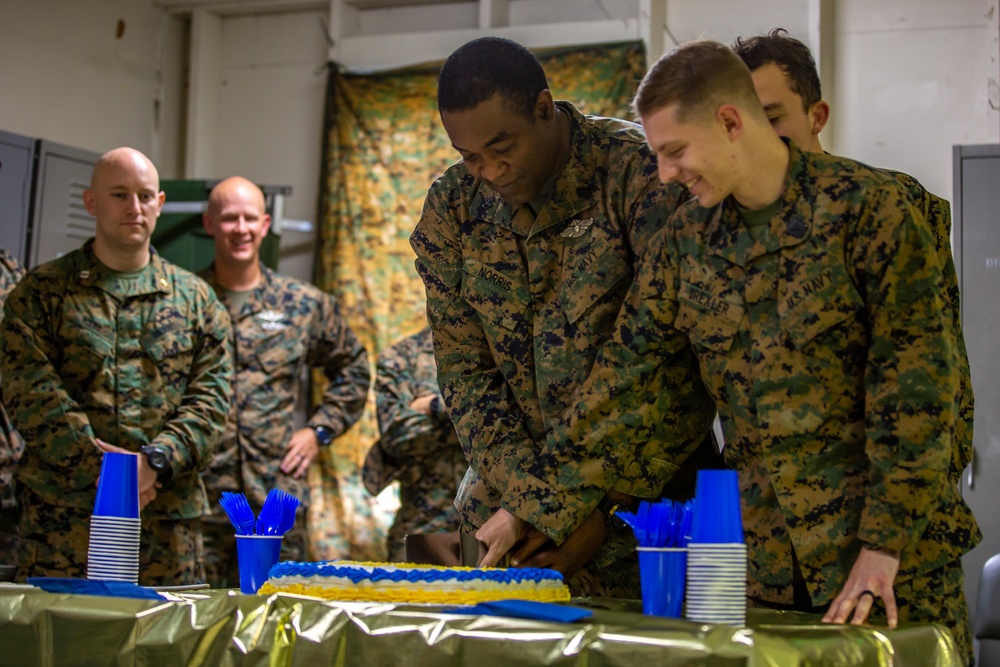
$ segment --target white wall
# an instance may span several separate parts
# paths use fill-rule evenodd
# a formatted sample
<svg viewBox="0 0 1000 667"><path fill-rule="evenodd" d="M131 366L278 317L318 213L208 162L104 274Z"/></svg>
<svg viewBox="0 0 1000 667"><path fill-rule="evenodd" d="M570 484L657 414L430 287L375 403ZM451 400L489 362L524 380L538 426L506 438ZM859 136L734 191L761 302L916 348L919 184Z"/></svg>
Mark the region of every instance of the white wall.
<svg viewBox="0 0 1000 667"><path fill-rule="evenodd" d="M757 0L509 0L498 15L485 20L475 2L360 11L333 0L305 10L277 1L284 11L246 16L220 16L211 26L213 61L208 68L192 63L203 84L192 93L195 115L188 117L186 66L187 15L162 12L152 0L33 0L0 0L0 128L98 151L126 143L145 151L157 162L164 177L220 177L237 172L264 183L293 186L285 214L291 218L316 220L325 73L321 68L330 53L350 69L375 69L442 58L465 40L487 32L507 35L534 47L642 37L641 9L649 7L654 21L663 21L662 44L668 49L676 42L701 37L726 41L779 26L831 56L823 91L834 107L826 149L914 174L936 193L951 197L951 144L1000 142L1000 121L993 106L999 103L997 0ZM312 235L288 231L283 236L281 270L309 279L312 271ZM331 18L335 46L329 50L320 23ZM832 7L823 30L816 31L817 7ZM158 0L172 12L180 3L175 0ZM118 19L125 21L124 35L116 37ZM498 26L481 30L484 20Z"/></svg>
<svg viewBox="0 0 1000 667"><path fill-rule="evenodd" d="M316 222L321 156L324 100L327 77L325 65L327 45L321 25L328 13L307 11L260 16L225 17L221 25L221 65L218 74L218 104L213 143L215 176L242 175L263 185L292 185L293 193L286 199L285 217ZM279 270L305 280L312 280L314 234L283 230L281 234L281 254Z"/></svg>
<svg viewBox="0 0 1000 667"><path fill-rule="evenodd" d="M0 0L0 129L100 152L122 145L130 145L148 154L160 166L161 177L176 177L179 158L181 69L185 48L183 20L165 15L148 1L126 0L103 0L99 2L56 0ZM123 22L124 32L117 37L119 20Z"/></svg>
<svg viewBox="0 0 1000 667"><path fill-rule="evenodd" d="M917 177L931 191L951 200L952 192L952 146L956 144L994 143L1000 139L997 109L990 106L990 93L997 95L997 2L993 0L908 1L904 0L837 0L835 16L835 79L831 96L835 143L827 149L876 165L905 171Z"/></svg>
<svg viewBox="0 0 1000 667"><path fill-rule="evenodd" d="M360 11L335 0L318 8L219 18L210 31L215 62L200 71L206 83L191 92L194 123L187 123L188 19L184 13L168 14L150 0L33 0L0 0L0 129L99 151L127 143L150 154L165 178L220 177L238 172L262 183L293 186L286 213L289 218L315 220L320 161L325 61L330 53L350 69L375 69L442 58L465 40L484 33L505 34L534 47L642 37L641 13L650 8L654 21L661 20L664 49L689 39L708 38L725 42L781 26L813 47L831 55L824 71L824 94L834 108L825 148L871 163L910 172L937 194L951 197L951 145L1000 142L997 0L771 0L751 3L731 0L509 0L497 17L482 17L475 2ZM308 279L312 272L312 235L286 231L282 243L282 270ZM822 31L815 30L820 5L830 8ZM333 48L329 50L322 25L332 19ZM193 151L203 151L209 158L192 160ZM119 19L124 22L124 34L116 36Z"/></svg>

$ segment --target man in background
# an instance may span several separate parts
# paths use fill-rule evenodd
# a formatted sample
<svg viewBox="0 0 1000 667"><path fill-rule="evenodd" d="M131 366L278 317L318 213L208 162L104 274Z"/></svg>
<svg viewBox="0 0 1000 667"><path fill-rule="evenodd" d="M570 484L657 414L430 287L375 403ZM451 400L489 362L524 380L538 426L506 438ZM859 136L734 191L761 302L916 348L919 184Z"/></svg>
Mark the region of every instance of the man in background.
<svg viewBox="0 0 1000 667"><path fill-rule="evenodd" d="M283 538L281 560L308 561L308 470L329 444L354 424L362 413L371 379L366 352L340 313L336 300L313 285L275 273L262 264L258 253L271 225L262 190L243 177L230 177L213 187L203 219L205 229L215 242L215 262L202 275L214 289L231 316L236 375L233 385L235 415L229 422L223 442L203 477L209 490L212 514L205 521L206 559L210 585L220 588L239 585L234 530L218 502L223 491L242 492L258 512L269 490L279 488L302 500L295 525ZM294 428L296 408L307 369L321 368L328 382L321 401L303 428Z"/></svg>
<svg viewBox="0 0 1000 667"><path fill-rule="evenodd" d="M0 395L0 564L17 566L19 548L18 527L20 513L17 501L14 479L16 464L23 450L23 441L11 422ZM23 267L6 249L0 248L0 309L7 296L24 273ZM0 310L0 321L2 319L2 310Z"/></svg>
<svg viewBox="0 0 1000 667"><path fill-rule="evenodd" d="M679 47L656 62L640 85L634 102L659 163L660 180L685 182L696 200L686 203L651 242L610 345L601 351L602 384L587 387L587 410L599 410L647 357L657 355L658 341L682 330L696 350L703 378L718 407L726 442L726 459L739 473L748 557L749 603L823 613L825 621L863 623L869 618L941 623L951 630L965 665L971 661L971 636L964 596L961 558L981 537L975 520L953 481L963 351L952 322L946 279L935 238L902 185L888 173L843 158L806 152L774 133L745 64L726 46L712 42L695 42ZM635 318L660 327L634 344Z"/></svg>
<svg viewBox="0 0 1000 667"><path fill-rule="evenodd" d="M456 498L465 530L491 546L482 564L493 565L520 537L531 540L532 563L567 574L573 595L639 597L638 568L631 531L607 517L615 502L660 495L669 479L681 485L680 496L693 495L694 468L719 456L710 432L713 411L686 346L673 361L677 386L665 389L683 406L669 415L658 411L655 398L634 417L644 425L640 441L617 443L624 450L659 441L664 423L684 422L673 460L627 471L615 488L598 484L592 497L580 498L563 492L563 479L546 480L539 476L546 460L565 458L556 429L590 370L599 347L607 339L633 277L633 267L649 239L687 195L680 186L658 187L654 158L639 127L623 120L583 116L570 102L554 101L540 63L526 48L509 40L486 36L463 45L446 60L439 77L438 103L443 125L462 159L431 186L420 220L410 239L425 288L442 395L471 467ZM588 472L568 460L567 479ZM612 467L618 452L611 451L602 461Z"/></svg>
<svg viewBox="0 0 1000 667"><path fill-rule="evenodd" d="M208 286L202 280L160 258L149 244L165 198L155 165L144 155L132 148L117 148L98 159L83 198L87 211L95 217L95 236L80 249L31 270L9 294L0 331L3 398L26 445L16 475L21 505L19 576L85 577L89 522L104 451L138 453L141 520L140 584L152 585L192 584L204 581L201 520L208 506L199 475L221 439L230 405L232 359L228 344L229 317Z"/></svg>
<svg viewBox="0 0 1000 667"><path fill-rule="evenodd" d="M379 355L376 369L375 390L380 437L367 455L362 474L366 488L375 496L394 480L400 481L400 508L387 535L387 550L391 561L405 561L404 537L409 534L425 534L457 531L461 522L454 500L460 483L468 467L458 437L440 396L431 330L425 329L394 344Z"/></svg>
<svg viewBox="0 0 1000 667"><path fill-rule="evenodd" d="M750 70L756 92L773 127L779 136L786 137L806 152L823 152L819 136L831 116L829 104L822 99L821 84L814 59L807 46L777 27L766 35L737 39L732 48ZM973 417L974 407L970 368L961 327L959 286L951 246L951 219L949 202L929 192L913 177L901 172L885 170L905 188L913 204L933 234L937 254L943 270L950 316L950 329L958 335L955 344L959 351L960 395L959 419L955 426L955 442L952 475L957 485L962 470L971 462L973 444Z"/></svg>

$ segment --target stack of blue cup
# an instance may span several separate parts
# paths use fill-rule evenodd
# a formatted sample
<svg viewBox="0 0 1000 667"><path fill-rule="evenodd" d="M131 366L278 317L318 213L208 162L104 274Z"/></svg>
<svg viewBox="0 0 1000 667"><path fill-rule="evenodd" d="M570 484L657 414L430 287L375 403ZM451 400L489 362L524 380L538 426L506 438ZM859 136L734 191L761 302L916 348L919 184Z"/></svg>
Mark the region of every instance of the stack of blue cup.
<svg viewBox="0 0 1000 667"><path fill-rule="evenodd" d="M106 452L103 457L94 509L90 527L87 569L87 578L93 580L120 581L138 584L140 531L138 482L138 455Z"/></svg>
<svg viewBox="0 0 1000 667"><path fill-rule="evenodd" d="M737 473L731 470L701 470L698 475L691 538L688 548L686 605L686 617L691 621L744 626L746 619L746 594L747 560L746 545L744 541Z"/></svg>

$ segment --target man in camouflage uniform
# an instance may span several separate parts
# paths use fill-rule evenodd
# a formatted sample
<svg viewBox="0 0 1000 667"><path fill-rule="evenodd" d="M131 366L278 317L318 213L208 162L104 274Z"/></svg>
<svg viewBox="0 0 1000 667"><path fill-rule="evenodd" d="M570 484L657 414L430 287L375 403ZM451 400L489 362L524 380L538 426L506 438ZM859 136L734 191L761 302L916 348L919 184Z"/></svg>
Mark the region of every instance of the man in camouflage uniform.
<svg viewBox="0 0 1000 667"><path fill-rule="evenodd" d="M408 534L440 533L459 530L460 518L454 504L457 489L467 469L463 451L454 428L441 400L433 351L433 340L430 328L425 329L394 344L379 355L376 370L375 389L380 437L368 454L362 472L365 487L375 496L397 478L400 483L400 508L387 535L388 558L393 561L405 561L403 539Z"/></svg>
<svg viewBox="0 0 1000 667"><path fill-rule="evenodd" d="M140 583L148 584L189 584L203 581L201 518L208 507L198 471L206 466L221 437L229 407L232 360L228 345L228 316L208 286L197 277L163 260L148 245L164 200L155 167L141 152L121 147L102 156L95 166L83 203L96 220L95 237L78 250L31 270L8 296L2 327L2 389L11 416L26 444L16 472L22 512L20 527L22 546L18 576L85 576L88 530L103 451L138 452L141 519Z"/></svg>
<svg viewBox="0 0 1000 667"><path fill-rule="evenodd" d="M15 468L23 450L23 441L10 421L2 400L0 400L0 564L17 565L19 545L18 533L19 512L14 481ZM5 249L0 248L0 308L10 292L24 273L24 269L14 256Z"/></svg>
<svg viewBox="0 0 1000 667"><path fill-rule="evenodd" d="M228 426L223 443L203 476L210 495L211 515L205 519L206 565L211 585L219 587L239 585L234 530L218 502L223 491L243 492L256 510L261 507L269 490L278 487L303 501L294 526L282 540L282 560L308 560L308 530L306 522L309 493L307 472L325 446L349 429L361 415L371 381L367 353L341 315L335 298L310 284L274 273L260 263L259 251L271 223L261 188L243 177L231 177L214 186L203 222L215 245L215 263L202 274L216 292L231 316L236 375L234 383L235 413ZM303 428L294 429L295 411L306 370L319 367L329 380L322 401Z"/></svg>
<svg viewBox="0 0 1000 667"><path fill-rule="evenodd" d="M745 65L723 44L699 42L682 46L659 60L641 83L635 102L651 146L657 153L661 180L684 182L697 199L684 205L650 244L611 341L600 357L572 435L585 457L592 439L627 430L627 405L641 397L622 395L615 388L628 386L635 371L680 331L690 339L721 415L728 463L738 469L749 561L748 593L751 602L825 613L824 621L863 623L875 606L894 627L899 620L943 623L951 629L966 662L972 651L962 584L961 556L981 538L975 521L955 486L962 356L949 305L945 274L933 234L895 177L849 160L801 150L779 139L770 126ZM598 417L620 426L589 428Z"/></svg>
<svg viewBox="0 0 1000 667"><path fill-rule="evenodd" d="M819 135L829 119L830 107L822 98L820 81L814 60L807 46L778 27L767 34L744 39L738 38L732 48L750 69L756 92L774 129L780 136L788 138L804 151L823 152ZM914 206L929 226L943 271L946 295L950 308L951 330L958 335L955 344L959 351L960 392L959 417L955 427L955 484L959 482L958 476L971 460L973 444L973 395L969 362L961 329L959 285L951 249L951 225L950 206L947 201L929 192L914 177L901 172L886 170L905 188Z"/></svg>
<svg viewBox="0 0 1000 667"><path fill-rule="evenodd" d="M637 254L685 195L680 187L658 188L654 160L637 125L614 119L586 117L567 102L554 102L540 64L526 49L510 41L487 36L467 44L451 55L440 72L438 102L446 132L463 159L432 185L411 242L426 291L442 394L471 467L455 499L468 532L490 520L490 529L476 532L491 548L482 564L495 563L513 542L494 538L508 527L532 545L513 554L520 559L549 537L560 546L538 553L524 564L553 567L569 575L573 594L639 597L637 566L631 532L620 526L605 526L605 513L562 492L562 479L542 480L536 473L556 439L551 437L590 369L597 350L608 336L630 283ZM709 459L718 453L709 434L713 412L689 355L676 363L677 402L686 404L675 414L646 419L653 439L659 423L678 419L689 425L684 438L678 438L673 458L620 478L617 488L599 487L597 500L654 495L696 448ZM673 476L691 485L693 471ZM568 523L579 514L581 519L572 535ZM524 531L529 523L541 532Z"/></svg>

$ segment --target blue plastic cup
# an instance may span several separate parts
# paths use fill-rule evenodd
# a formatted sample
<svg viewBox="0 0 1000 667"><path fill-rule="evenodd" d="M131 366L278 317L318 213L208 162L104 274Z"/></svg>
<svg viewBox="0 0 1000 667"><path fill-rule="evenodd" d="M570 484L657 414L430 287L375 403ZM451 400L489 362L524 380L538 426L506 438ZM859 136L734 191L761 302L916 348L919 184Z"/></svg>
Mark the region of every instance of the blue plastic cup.
<svg viewBox="0 0 1000 667"><path fill-rule="evenodd" d="M109 516L127 518L139 518L138 468L138 454L105 452L103 456L93 514L99 516Z"/></svg>
<svg viewBox="0 0 1000 667"><path fill-rule="evenodd" d="M241 592L245 594L255 594L266 581L270 570L279 560L282 536L254 535L240 535L236 534L238 565Z"/></svg>
<svg viewBox="0 0 1000 667"><path fill-rule="evenodd" d="M684 597L687 561L687 548L649 547L638 547L643 614L675 618L681 618Z"/></svg>
<svg viewBox="0 0 1000 667"><path fill-rule="evenodd" d="M698 471L696 491L696 499L692 521L691 543L744 543L743 525L740 504L739 486L737 472L733 470L717 470L712 469Z"/></svg>

